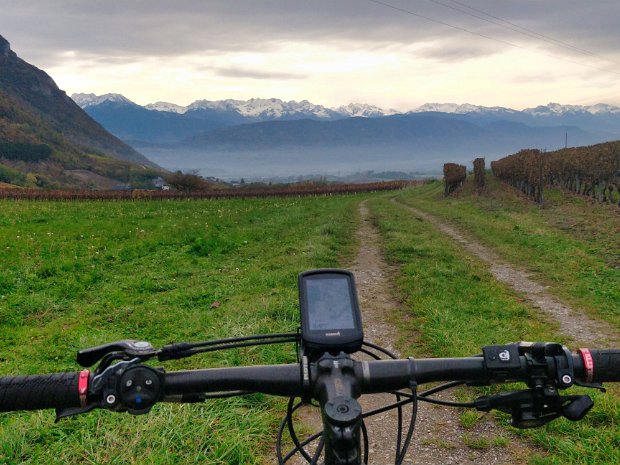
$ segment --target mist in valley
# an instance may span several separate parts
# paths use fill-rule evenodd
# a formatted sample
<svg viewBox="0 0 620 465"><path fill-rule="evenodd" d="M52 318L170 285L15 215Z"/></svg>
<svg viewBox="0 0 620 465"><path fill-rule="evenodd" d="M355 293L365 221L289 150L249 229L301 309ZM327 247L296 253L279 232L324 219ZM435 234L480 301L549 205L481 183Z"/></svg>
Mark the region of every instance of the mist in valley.
<svg viewBox="0 0 620 465"><path fill-rule="evenodd" d="M318 176L331 177L346 177L354 174L372 171L376 173L397 172L407 173L412 177L436 176L441 173L443 163L447 160L452 160L462 163L468 163L477 157L453 153L438 153L428 154L416 153L409 147L385 147L345 149L339 148L296 148L244 151L208 150L181 148L142 147L138 149L155 163L171 171L196 172L202 176L230 181L243 179L247 181L264 180L277 180L314 177Z"/></svg>

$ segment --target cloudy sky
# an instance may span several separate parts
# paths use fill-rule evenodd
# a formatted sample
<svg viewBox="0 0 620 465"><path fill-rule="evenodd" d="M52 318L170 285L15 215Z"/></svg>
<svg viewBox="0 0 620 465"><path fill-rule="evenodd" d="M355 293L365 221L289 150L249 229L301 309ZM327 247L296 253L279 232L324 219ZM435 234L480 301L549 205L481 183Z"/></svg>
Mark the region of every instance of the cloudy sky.
<svg viewBox="0 0 620 465"><path fill-rule="evenodd" d="M553 102L584 105L602 102L620 105L620 4L619 0L181 0L0 0L0 32L22 58L47 71L66 92L121 93L141 105L162 100L184 105L198 99L218 100L228 98L275 97L287 100L306 100L331 107L357 101L406 111L427 102L451 102L506 106L518 109Z"/></svg>

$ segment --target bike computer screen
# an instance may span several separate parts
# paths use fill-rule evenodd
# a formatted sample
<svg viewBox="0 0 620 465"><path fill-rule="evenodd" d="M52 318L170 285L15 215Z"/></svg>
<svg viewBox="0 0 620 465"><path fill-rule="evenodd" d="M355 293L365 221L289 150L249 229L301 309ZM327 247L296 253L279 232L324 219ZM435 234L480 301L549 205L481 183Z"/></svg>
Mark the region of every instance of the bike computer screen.
<svg viewBox="0 0 620 465"><path fill-rule="evenodd" d="M353 274L344 270L325 269L304 272L299 275L299 292L301 316L301 335L304 352L311 355L321 355L326 352L337 353L341 351L351 353L360 349L363 339L362 324Z"/></svg>

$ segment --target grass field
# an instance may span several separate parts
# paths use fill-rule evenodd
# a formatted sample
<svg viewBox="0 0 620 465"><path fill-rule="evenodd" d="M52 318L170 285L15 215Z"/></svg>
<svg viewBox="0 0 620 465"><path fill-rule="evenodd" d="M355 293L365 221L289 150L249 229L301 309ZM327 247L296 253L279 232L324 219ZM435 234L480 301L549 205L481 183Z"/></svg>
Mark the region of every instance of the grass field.
<svg viewBox="0 0 620 465"><path fill-rule="evenodd" d="M494 183L486 196L476 196L467 191L446 201L439 182L397 193L253 200L138 202L0 202L0 375L77 370L74 360L76 350L123 338L145 339L158 346L174 341L191 341L296 329L298 322L296 275L300 270L349 264L358 247L354 239L359 201L368 198L373 220L379 229L387 258L399 267L395 277L404 309L413 318L401 320L403 354L454 356L478 353L482 345L519 340L563 340L555 325L545 322L522 298L494 280L484 264L466 254L427 223L416 218L397 202L413 205L461 226L511 261L528 267L558 295L618 328L619 300L616 223L581 201L550 192L551 204L542 210ZM272 463L275 430L284 410L281 400L255 395L201 404L156 406L151 414L137 417L101 411L53 424L53 411L0 415L0 464L195 464L245 464ZM596 409L579 425L560 420L542 430L525 433L527 438L541 447L529 459L535 465L620 463L620 407L617 390L610 395L596 395ZM292 345L232 351L165 364L167 369L291 362L296 357ZM476 416L461 416L462 423L476 422ZM499 437L495 442L510 447L509 438ZM485 447L473 438L469 438L472 447Z"/></svg>
<svg viewBox="0 0 620 465"><path fill-rule="evenodd" d="M164 202L21 202L0 204L0 253L2 257L0 287L0 375L76 371L75 354L78 349L124 338L145 339L158 346L174 341L193 341L279 331L294 331L298 324L296 274L303 269L334 266L355 251L349 234L356 220L358 197L352 196L294 199ZM100 463L134 464L261 463L263 457L273 457L274 431L283 411L282 404L262 395L189 406L156 405L153 414L139 417L100 412L53 424L53 412L0 415L0 464L55 464ZM167 364L170 369L257 363L279 363L295 361L294 346L239 350Z"/></svg>

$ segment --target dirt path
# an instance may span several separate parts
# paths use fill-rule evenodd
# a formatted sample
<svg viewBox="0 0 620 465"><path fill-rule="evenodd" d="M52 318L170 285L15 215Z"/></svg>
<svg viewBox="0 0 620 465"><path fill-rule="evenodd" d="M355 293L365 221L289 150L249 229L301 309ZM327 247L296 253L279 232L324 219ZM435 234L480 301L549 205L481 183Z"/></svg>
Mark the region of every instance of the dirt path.
<svg viewBox="0 0 620 465"><path fill-rule="evenodd" d="M404 463L408 465L447 465L451 464L478 465L524 464L532 446L498 426L489 415L485 415L471 428L463 428L459 419L460 410L419 403L417 426L413 441ZM395 272L385 261L379 245L381 241L378 233L370 220L365 201L360 206L361 223L356 235L361 246L351 269L355 274L363 317L366 340L379 344L400 355L395 348L398 331L393 321L407 317L400 309L392 281ZM610 344L617 345L620 340L617 335L604 328L602 324L566 306L547 292L545 287L530 279L527 273L501 260L499 256L486 247L466 237L455 228L418 209L400 204L419 218L429 222L463 246L466 250L490 265L490 271L495 278L521 293L551 319L559 323L561 332L585 345L598 346ZM370 441L370 465L387 465L394 462L396 413L390 412L366 420ZM393 396L373 395L361 397L360 401L365 412L393 402ZM311 429L320 428L320 422L315 413L306 412L302 417L305 424ZM295 465L305 463L300 460L293 460ZM409 418L405 415L405 425Z"/></svg>
<svg viewBox="0 0 620 465"><path fill-rule="evenodd" d="M403 464L410 465L517 465L524 463L531 446L497 425L489 415L481 415L481 419L471 428L463 428L458 417L461 410L432 405L420 402L414 438ZM360 244L358 255L350 268L354 272L363 316L365 339L380 345L399 355L395 349L398 331L394 321L408 317L401 311L391 279L397 273L385 261L379 245L381 241L378 233L370 220L365 201L360 206L360 226L357 232L357 238ZM371 465L388 465L394 463L396 422L396 411L391 411L366 420L369 436L369 457ZM316 408L304 407L298 417L309 431L317 431L322 427ZM394 397L387 395L365 395L359 400L366 412L393 402ZM294 465L308 464L301 457L295 457L290 461ZM406 410L403 423L407 424L410 418ZM405 356L418 355L414 353Z"/></svg>
<svg viewBox="0 0 620 465"><path fill-rule="evenodd" d="M521 463L529 447L505 431L486 416L473 427L466 429L460 426L459 416L460 410L431 405L420 402L417 425L414 439L404 463L419 465L475 464L480 465ZM394 272L385 261L379 245L381 241L378 233L369 219L366 205L364 201L360 206L361 225L357 233L360 248L352 269L355 275L362 309L366 340L374 342L395 352L397 328L390 322L403 317L392 283ZM369 431L370 445L370 463L378 465L394 463L396 412L376 416L366 422ZM360 399L365 412L393 401L394 396L372 395Z"/></svg>
<svg viewBox="0 0 620 465"><path fill-rule="evenodd" d="M620 341L618 335L605 328L604 323L588 317L585 312L572 309L548 293L545 287L531 279L527 273L504 261L490 249L471 239L466 237L453 226L446 224L429 214L401 203L400 205L407 209L419 218L429 222L445 234L449 236L462 245L464 249L490 265L490 272L498 280L506 284L522 294L535 306L543 311L550 319L559 323L560 332L572 338L577 342L586 346L597 347L612 345L616 346Z"/></svg>

